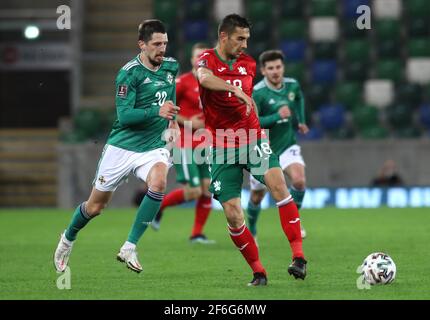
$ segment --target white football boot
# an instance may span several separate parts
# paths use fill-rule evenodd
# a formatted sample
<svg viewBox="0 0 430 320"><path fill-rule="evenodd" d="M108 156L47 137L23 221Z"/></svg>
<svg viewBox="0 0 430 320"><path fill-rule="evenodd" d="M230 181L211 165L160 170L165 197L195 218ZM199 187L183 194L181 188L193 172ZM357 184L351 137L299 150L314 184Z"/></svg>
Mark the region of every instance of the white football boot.
<svg viewBox="0 0 430 320"><path fill-rule="evenodd" d="M65 238L65 232L60 235L60 240L54 254L54 264L55 268L58 273L61 273L65 271L68 265L69 258L72 250L73 245L73 241L70 241Z"/></svg>
<svg viewBox="0 0 430 320"><path fill-rule="evenodd" d="M136 247L132 247L124 245L121 247L120 251L117 255L117 260L126 264L128 268L135 272L139 273L143 271L143 269L141 265L138 260Z"/></svg>

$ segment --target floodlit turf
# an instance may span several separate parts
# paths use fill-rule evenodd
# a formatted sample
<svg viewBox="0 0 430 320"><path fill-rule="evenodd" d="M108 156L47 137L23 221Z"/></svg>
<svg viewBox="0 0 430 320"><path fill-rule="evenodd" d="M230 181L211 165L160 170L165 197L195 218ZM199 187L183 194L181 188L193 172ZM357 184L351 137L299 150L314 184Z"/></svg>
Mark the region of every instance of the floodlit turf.
<svg viewBox="0 0 430 320"><path fill-rule="evenodd" d="M59 210L0 210L0 299L275 299L430 299L429 255L430 225L430 209L377 209L343 210L331 209L303 211L303 221L309 236L303 243L308 262L308 275L305 281L297 280L287 274L287 267L290 262L290 248L280 226L277 209L263 211L259 222L260 257L269 275L269 285L265 287L247 287L246 283L252 279L252 273L239 252L233 245L227 233L225 219L221 211L211 213L206 230L207 236L217 241L216 245L207 246L189 243L188 238L193 220L193 210L174 208L167 210L159 232L148 229L139 244L139 255L145 271L139 275L130 271L114 258L127 235L134 216L134 209L122 210L109 209L101 216L92 221L79 235L70 259L71 275L71 290L59 290L56 285L57 275L53 268L52 255L57 243L59 234L69 222L72 212ZM375 251L383 251L391 255L397 266L397 276L393 284L359 291L356 285L356 268L368 254Z"/></svg>

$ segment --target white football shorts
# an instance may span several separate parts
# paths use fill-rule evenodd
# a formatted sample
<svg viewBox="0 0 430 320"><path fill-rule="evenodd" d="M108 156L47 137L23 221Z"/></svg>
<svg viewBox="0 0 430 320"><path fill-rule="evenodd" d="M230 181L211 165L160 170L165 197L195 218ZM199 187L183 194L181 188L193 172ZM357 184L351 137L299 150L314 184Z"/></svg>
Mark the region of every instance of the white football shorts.
<svg viewBox="0 0 430 320"><path fill-rule="evenodd" d="M291 146L283 152L279 158L279 162L282 170L284 171L287 167L294 163L297 163L302 165L305 166L305 163L303 158L301 154L301 147L296 144ZM257 180L251 175L250 176L250 189L258 191L259 190L263 190L267 187L265 185Z"/></svg>
<svg viewBox="0 0 430 320"><path fill-rule="evenodd" d="M141 153L131 151L110 145L106 144L100 159L93 184L96 189L103 192L110 191L115 191L117 187L127 180L128 177L132 172L139 180L146 181L149 171L155 164L160 162L166 164L169 168L171 164L169 159L170 155L170 151L164 148L160 148Z"/></svg>

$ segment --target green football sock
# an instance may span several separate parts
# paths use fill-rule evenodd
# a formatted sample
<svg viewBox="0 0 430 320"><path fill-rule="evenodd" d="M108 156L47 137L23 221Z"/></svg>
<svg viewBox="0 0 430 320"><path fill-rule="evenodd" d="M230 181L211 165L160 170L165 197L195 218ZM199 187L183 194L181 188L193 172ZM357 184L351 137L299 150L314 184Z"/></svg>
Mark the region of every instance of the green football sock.
<svg viewBox="0 0 430 320"><path fill-rule="evenodd" d="M127 241L136 244L139 240L159 210L164 194L159 192L151 191L153 190L148 189L148 191L140 205L137 212L136 217L129 234Z"/></svg>
<svg viewBox="0 0 430 320"><path fill-rule="evenodd" d="M76 238L77 234L91 219L91 217L86 213L85 206L85 202L81 204L75 209L75 210L70 223L66 230L65 235L66 239L70 241L74 241Z"/></svg>
<svg viewBox="0 0 430 320"><path fill-rule="evenodd" d="M261 209L261 205L259 203L258 205L254 204L251 200L249 200L247 212L248 222L249 226L248 227L253 236L256 236L257 232L256 226L259 214L260 214Z"/></svg>
<svg viewBox="0 0 430 320"><path fill-rule="evenodd" d="M290 192L295 202L298 209L301 209L302 204L306 189L300 190L298 190L292 187L290 187Z"/></svg>

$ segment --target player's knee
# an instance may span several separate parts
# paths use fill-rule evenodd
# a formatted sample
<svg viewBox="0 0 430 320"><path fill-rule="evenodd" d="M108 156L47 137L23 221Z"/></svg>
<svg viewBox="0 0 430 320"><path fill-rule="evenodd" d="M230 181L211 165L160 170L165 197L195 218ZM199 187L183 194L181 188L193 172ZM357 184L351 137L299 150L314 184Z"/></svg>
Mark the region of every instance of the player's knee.
<svg viewBox="0 0 430 320"><path fill-rule="evenodd" d="M304 176L298 176L292 179L292 186L297 190L304 190L306 186L306 180Z"/></svg>
<svg viewBox="0 0 430 320"><path fill-rule="evenodd" d="M164 193L166 189L167 181L167 179L157 179L159 180L152 181L150 185L149 184L149 189L150 189L155 192L159 192Z"/></svg>
<svg viewBox="0 0 430 320"><path fill-rule="evenodd" d="M202 195L202 191L200 187L192 187L194 188L189 188L188 191L189 196L189 200L193 200L197 199Z"/></svg>
<svg viewBox="0 0 430 320"><path fill-rule="evenodd" d="M236 228L240 227L243 224L244 220L240 205L233 203L226 202L222 204L228 221L228 223L231 227Z"/></svg>
<svg viewBox="0 0 430 320"><path fill-rule="evenodd" d="M104 203L87 203L86 208L86 212L89 216L94 217L102 213L102 210L108 206Z"/></svg>
<svg viewBox="0 0 430 320"><path fill-rule="evenodd" d="M264 192L256 191L252 191L251 196L251 202L255 205L259 205L262 201L264 197Z"/></svg>

